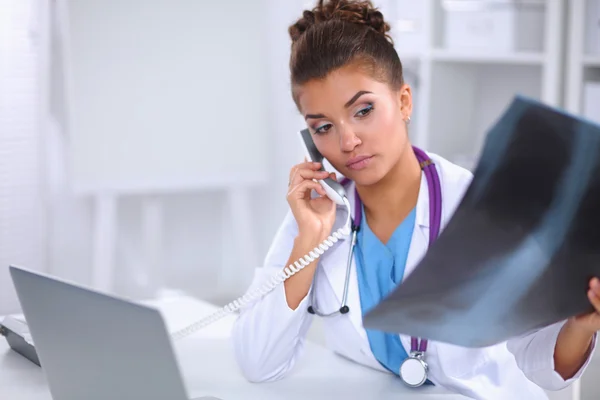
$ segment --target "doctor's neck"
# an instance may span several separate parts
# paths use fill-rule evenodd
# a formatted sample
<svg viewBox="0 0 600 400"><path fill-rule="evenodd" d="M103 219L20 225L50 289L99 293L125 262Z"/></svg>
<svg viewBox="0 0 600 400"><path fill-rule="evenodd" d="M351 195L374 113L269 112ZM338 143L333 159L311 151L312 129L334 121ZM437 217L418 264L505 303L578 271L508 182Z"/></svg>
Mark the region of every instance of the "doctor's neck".
<svg viewBox="0 0 600 400"><path fill-rule="evenodd" d="M370 227L381 226L383 241L387 240L393 231L408 215L416 206L420 188L422 171L418 160L412 149L411 144L407 140L407 144L395 166L380 180L373 184L366 186L357 185L357 190L365 210L365 216Z"/></svg>

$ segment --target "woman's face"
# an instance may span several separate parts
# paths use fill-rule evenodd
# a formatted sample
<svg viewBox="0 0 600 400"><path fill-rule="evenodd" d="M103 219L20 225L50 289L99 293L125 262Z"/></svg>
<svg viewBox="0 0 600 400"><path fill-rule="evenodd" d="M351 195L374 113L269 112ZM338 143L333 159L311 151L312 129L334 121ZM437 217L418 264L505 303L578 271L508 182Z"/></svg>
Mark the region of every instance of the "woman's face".
<svg viewBox="0 0 600 400"><path fill-rule="evenodd" d="M387 83L377 81L356 67L348 66L330 73L325 79L310 81L296 89L298 104L310 130L316 146L320 152L338 171L358 184L366 186L379 182L398 163L408 144L406 122L412 112L412 101L410 88L405 84L399 91L392 90Z"/></svg>

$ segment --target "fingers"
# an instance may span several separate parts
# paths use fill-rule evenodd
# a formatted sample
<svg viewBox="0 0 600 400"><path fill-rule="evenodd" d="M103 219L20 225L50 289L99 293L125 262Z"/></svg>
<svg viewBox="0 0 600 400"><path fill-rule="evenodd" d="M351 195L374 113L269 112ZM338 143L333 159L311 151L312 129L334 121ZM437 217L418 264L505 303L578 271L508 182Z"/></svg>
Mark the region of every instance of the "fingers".
<svg viewBox="0 0 600 400"><path fill-rule="evenodd" d="M595 307L596 311L600 312L600 280L597 278L592 278L590 282L590 288L588 291L588 297L593 306Z"/></svg>
<svg viewBox="0 0 600 400"><path fill-rule="evenodd" d="M306 198L308 193L312 190L314 190L323 197L326 193L322 186L318 183L311 180L304 180L294 186L291 186L288 192L288 198L295 198L297 199Z"/></svg>
<svg viewBox="0 0 600 400"><path fill-rule="evenodd" d="M299 169L296 174L294 179L292 182L292 186L294 183L298 183L304 180L320 179L324 179L330 176L329 172L325 171L315 171L304 169Z"/></svg>
<svg viewBox="0 0 600 400"><path fill-rule="evenodd" d="M296 172L300 169L304 169L317 170L322 167L321 163L317 162L307 162L309 161L298 164L291 168L290 173L290 180Z"/></svg>
<svg viewBox="0 0 600 400"><path fill-rule="evenodd" d="M318 171L322 164L318 163L302 163L292 168L290 175L289 184L290 188L295 186L304 180L319 179L324 179L329 177L329 172L323 171Z"/></svg>
<svg viewBox="0 0 600 400"><path fill-rule="evenodd" d="M594 291L596 294L600 296L600 279L596 277L595 277L590 280L590 289Z"/></svg>
<svg viewBox="0 0 600 400"><path fill-rule="evenodd" d="M600 313L600 297L599 297L590 289L588 292L588 298L598 313L599 311Z"/></svg>

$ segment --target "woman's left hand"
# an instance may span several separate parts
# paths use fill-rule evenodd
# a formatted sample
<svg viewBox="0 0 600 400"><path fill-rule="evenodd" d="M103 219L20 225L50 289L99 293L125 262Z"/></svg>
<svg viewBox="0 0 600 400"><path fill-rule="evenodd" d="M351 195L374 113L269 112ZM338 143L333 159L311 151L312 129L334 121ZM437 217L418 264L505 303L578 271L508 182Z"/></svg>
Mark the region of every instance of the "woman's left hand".
<svg viewBox="0 0 600 400"><path fill-rule="evenodd" d="M596 332L600 331L600 279L596 278L591 278L587 295L590 302L593 306L594 310L568 319L559 332L554 351L554 355L555 371L559 373L564 379L570 379L579 371L589 357L590 352Z"/></svg>
<svg viewBox="0 0 600 400"><path fill-rule="evenodd" d="M593 311L574 317L573 322L581 329L593 333L600 331L600 279L595 277L590 280L589 287L587 294L588 298L594 309Z"/></svg>

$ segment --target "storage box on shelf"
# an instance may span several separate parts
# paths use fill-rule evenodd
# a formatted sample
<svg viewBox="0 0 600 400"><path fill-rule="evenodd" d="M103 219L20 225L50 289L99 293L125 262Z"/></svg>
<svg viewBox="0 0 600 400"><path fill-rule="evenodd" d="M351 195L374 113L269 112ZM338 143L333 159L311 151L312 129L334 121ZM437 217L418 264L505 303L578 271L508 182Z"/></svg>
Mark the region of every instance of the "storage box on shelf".
<svg viewBox="0 0 600 400"><path fill-rule="evenodd" d="M392 37L399 52L408 55L421 55L423 51L429 47L428 22L428 9L427 2L422 0L417 1L413 0L388 0L382 3L382 11L386 12L389 11L392 16L391 24L393 24Z"/></svg>
<svg viewBox="0 0 600 400"><path fill-rule="evenodd" d="M544 46L545 0L506 0L502 1L482 0L478 1L460 0L441 0L444 27L442 39L443 46L448 49L463 50L477 50L489 52L502 52L506 53L527 51L528 52L543 52Z"/></svg>

